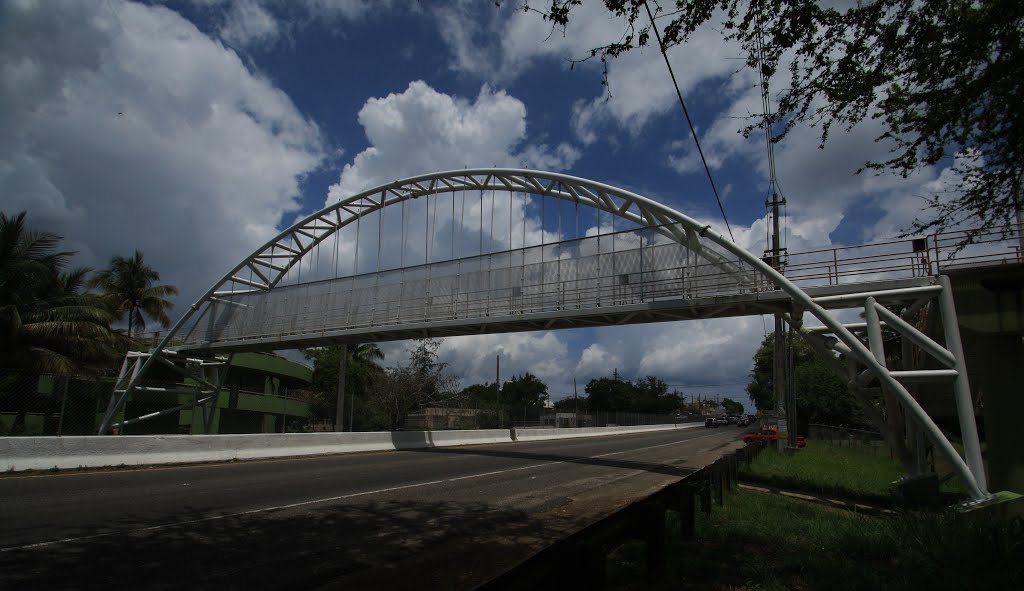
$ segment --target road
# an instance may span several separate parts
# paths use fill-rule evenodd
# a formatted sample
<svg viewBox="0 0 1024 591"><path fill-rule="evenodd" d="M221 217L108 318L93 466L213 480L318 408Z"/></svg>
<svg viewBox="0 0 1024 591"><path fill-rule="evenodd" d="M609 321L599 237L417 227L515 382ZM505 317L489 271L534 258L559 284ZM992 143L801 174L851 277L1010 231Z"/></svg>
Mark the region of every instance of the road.
<svg viewBox="0 0 1024 591"><path fill-rule="evenodd" d="M0 588L90 588L128 587L252 589L293 588L399 589L470 588L565 535L709 463L737 445L742 431L730 426L712 430L701 427L630 435L206 465L0 477Z"/></svg>

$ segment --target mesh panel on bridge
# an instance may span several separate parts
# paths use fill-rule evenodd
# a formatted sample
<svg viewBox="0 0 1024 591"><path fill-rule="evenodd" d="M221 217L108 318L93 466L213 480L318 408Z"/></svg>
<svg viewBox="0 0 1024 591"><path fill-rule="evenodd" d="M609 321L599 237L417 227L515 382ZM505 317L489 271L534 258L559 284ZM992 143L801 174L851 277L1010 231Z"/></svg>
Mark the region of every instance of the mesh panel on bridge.
<svg viewBox="0 0 1024 591"><path fill-rule="evenodd" d="M595 237L342 278L278 287L271 290L226 296L210 303L184 342L188 346L321 334L325 332L429 322L460 321L565 310L580 310L663 300L742 294L771 288L758 273L729 254L711 250L706 242L698 252L675 242L621 249L615 247L617 241L606 235L600 241ZM634 246L639 242L632 233Z"/></svg>

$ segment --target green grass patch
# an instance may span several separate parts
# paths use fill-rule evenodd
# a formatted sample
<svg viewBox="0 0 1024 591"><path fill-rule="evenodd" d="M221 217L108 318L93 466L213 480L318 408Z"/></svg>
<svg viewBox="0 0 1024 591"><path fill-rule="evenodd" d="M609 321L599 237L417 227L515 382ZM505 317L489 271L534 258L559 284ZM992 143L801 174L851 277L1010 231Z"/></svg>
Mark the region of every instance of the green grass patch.
<svg viewBox="0 0 1024 591"><path fill-rule="evenodd" d="M699 515L695 541L679 541L671 512L669 527L669 580L652 587L644 584L642 545L627 544L609 555L608 582L611 589L792 590L826 589L830 591L884 589L903 591L946 589L1001 589L1024 588L1024 532L1019 521L1000 528L977 526L951 514L907 513L895 516L873 517L770 494L742 491L727 495L725 508L715 506L712 516Z"/></svg>
<svg viewBox="0 0 1024 591"><path fill-rule="evenodd" d="M885 455L863 448L833 446L825 442L808 441L807 446L792 454L780 452L774 446L763 450L748 466L740 466L740 477L745 480L785 488L791 488L816 493L873 501L891 501L893 483L905 474L899 464Z"/></svg>

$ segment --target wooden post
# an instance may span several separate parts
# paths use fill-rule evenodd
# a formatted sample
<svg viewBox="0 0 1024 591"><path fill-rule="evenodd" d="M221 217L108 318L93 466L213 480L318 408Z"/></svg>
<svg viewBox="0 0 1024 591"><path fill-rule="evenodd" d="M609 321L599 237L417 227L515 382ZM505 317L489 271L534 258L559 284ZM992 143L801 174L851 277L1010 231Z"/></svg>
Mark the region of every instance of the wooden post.
<svg viewBox="0 0 1024 591"><path fill-rule="evenodd" d="M724 506L724 492L723 488L724 486L721 462L719 460L712 465L713 469L713 480L715 500L718 506Z"/></svg>
<svg viewBox="0 0 1024 591"><path fill-rule="evenodd" d="M711 499L712 479L710 474L706 468L702 470L703 474L700 483L701 488L700 492L701 510L705 514L710 515L712 511L712 501Z"/></svg>
<svg viewBox="0 0 1024 591"><path fill-rule="evenodd" d="M604 588L605 581L606 557L604 549L595 543L581 541L568 544L565 550L565 560L562 567L555 570L553 579L546 588L553 589L570 589L575 588L599 591Z"/></svg>
<svg viewBox="0 0 1024 591"><path fill-rule="evenodd" d="M689 485L685 484L680 487L680 492L677 498L678 505L677 508L680 518L680 538L684 540L689 540L695 538L695 497L694 488Z"/></svg>
<svg viewBox="0 0 1024 591"><path fill-rule="evenodd" d="M644 503L641 518L643 534L647 550L647 572L648 582L654 582L663 580L666 568L665 522L666 514L665 507L662 503L652 502Z"/></svg>

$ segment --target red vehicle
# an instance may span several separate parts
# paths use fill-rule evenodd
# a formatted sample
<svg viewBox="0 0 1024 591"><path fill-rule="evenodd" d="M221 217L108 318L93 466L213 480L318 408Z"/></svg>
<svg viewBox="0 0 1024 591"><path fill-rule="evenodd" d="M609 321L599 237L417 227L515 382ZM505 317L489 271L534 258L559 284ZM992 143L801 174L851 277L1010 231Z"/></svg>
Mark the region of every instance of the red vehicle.
<svg viewBox="0 0 1024 591"><path fill-rule="evenodd" d="M761 429L760 431L748 433L743 438L743 442L748 443L760 440L766 440L771 444L776 444L778 440L778 433L777 428L772 427ZM798 448L802 448L806 446L805 436L797 434L797 444Z"/></svg>

